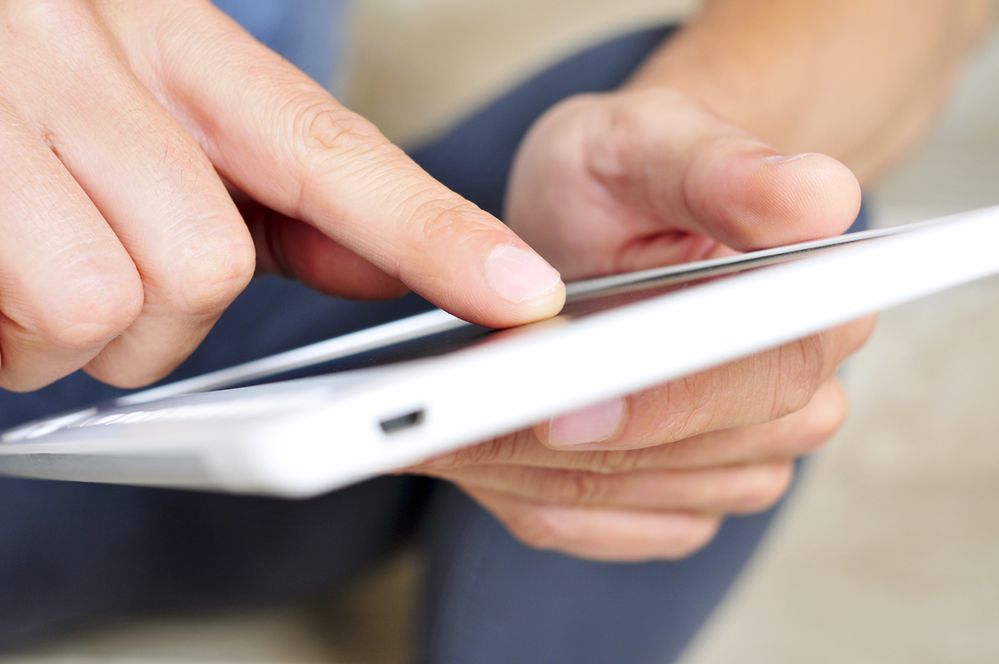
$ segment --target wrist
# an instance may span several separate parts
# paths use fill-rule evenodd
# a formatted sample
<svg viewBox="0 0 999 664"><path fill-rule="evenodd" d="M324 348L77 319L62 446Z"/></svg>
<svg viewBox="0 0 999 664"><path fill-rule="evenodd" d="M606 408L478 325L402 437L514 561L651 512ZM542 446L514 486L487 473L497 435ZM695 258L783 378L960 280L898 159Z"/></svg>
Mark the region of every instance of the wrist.
<svg viewBox="0 0 999 664"><path fill-rule="evenodd" d="M815 97L819 63L814 44L809 44L782 18L773 25L753 27L754 23L738 3L721 3L733 6L728 11L706 11L659 49L626 84L627 89L669 88L694 100L723 119L752 133L786 153L816 150L816 132L810 119L810 101Z"/></svg>
<svg viewBox="0 0 999 664"><path fill-rule="evenodd" d="M917 142L930 125L962 59L984 24L989 4L978 0L910 2L894 0L872 6L861 2L828 3L805 0L776 0L762 4L735 0L714 0L691 24L653 54L627 84L628 88L670 88L691 98L721 118L752 133L786 153L821 152L839 159L856 171L863 181L869 181Z"/></svg>

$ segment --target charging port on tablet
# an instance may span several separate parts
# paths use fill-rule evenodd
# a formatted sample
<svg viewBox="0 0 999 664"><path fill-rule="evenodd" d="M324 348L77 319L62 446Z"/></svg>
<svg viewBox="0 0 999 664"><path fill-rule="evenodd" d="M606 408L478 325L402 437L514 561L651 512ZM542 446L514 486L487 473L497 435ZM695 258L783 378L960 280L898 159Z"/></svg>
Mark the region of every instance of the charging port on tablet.
<svg viewBox="0 0 999 664"><path fill-rule="evenodd" d="M379 422L380 427L383 432L390 435L411 429L417 426L423 422L425 417L425 410L421 408L393 417L384 419Z"/></svg>

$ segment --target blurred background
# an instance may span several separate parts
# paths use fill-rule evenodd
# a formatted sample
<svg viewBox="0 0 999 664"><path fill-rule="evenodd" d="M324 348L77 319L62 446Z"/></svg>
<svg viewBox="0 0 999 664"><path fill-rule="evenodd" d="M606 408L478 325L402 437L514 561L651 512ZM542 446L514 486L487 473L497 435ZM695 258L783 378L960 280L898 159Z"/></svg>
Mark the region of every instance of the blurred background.
<svg viewBox="0 0 999 664"><path fill-rule="evenodd" d="M849 424L809 467L807 477L751 568L688 654L686 664L789 662L876 662L880 664L999 661L999 327L999 279L992 279L887 312L874 339L850 365L847 381L854 406ZM510 0L489 3L456 0L366 0L353 6L350 57L336 77L346 101L398 141L415 144L542 64L578 46L631 27L681 18L697 3L654 0ZM238 614L143 622L78 634L29 652L0 659L0 664L35 662L404 662L414 564L405 554L334 596L317 602ZM999 30L995 29L969 67L939 127L919 152L884 182L871 199L875 224L887 226L999 202ZM485 31L510 35L500 43L486 37Z"/></svg>

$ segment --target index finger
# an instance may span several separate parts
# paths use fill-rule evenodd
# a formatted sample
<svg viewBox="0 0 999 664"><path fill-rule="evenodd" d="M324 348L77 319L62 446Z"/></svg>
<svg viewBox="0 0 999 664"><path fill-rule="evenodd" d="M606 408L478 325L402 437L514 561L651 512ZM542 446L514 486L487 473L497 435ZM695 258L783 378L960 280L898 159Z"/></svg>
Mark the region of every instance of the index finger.
<svg viewBox="0 0 999 664"><path fill-rule="evenodd" d="M216 167L234 184L260 202L287 216L305 221L436 304L463 318L491 326L508 326L555 315L565 300L560 274L499 221L433 179L368 122L340 104L314 81L259 43L207 3L184 19L189 28L183 35L165 35L155 60L165 65L162 74L168 95L193 128Z"/></svg>

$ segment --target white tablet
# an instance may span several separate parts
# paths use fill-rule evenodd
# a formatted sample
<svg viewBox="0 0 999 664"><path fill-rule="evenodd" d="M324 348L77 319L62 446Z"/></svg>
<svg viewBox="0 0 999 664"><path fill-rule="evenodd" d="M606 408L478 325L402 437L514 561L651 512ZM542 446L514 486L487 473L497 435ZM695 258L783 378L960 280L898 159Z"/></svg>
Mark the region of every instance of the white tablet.
<svg viewBox="0 0 999 664"><path fill-rule="evenodd" d="M497 333L470 325L438 310L203 376L140 392L116 401L18 427L0 436L0 473L40 478L191 488L300 497L314 495L533 424L558 413L651 386L813 333L904 301L999 272L999 207L899 228L869 232L731 257L571 284L566 309L554 319Z"/></svg>

